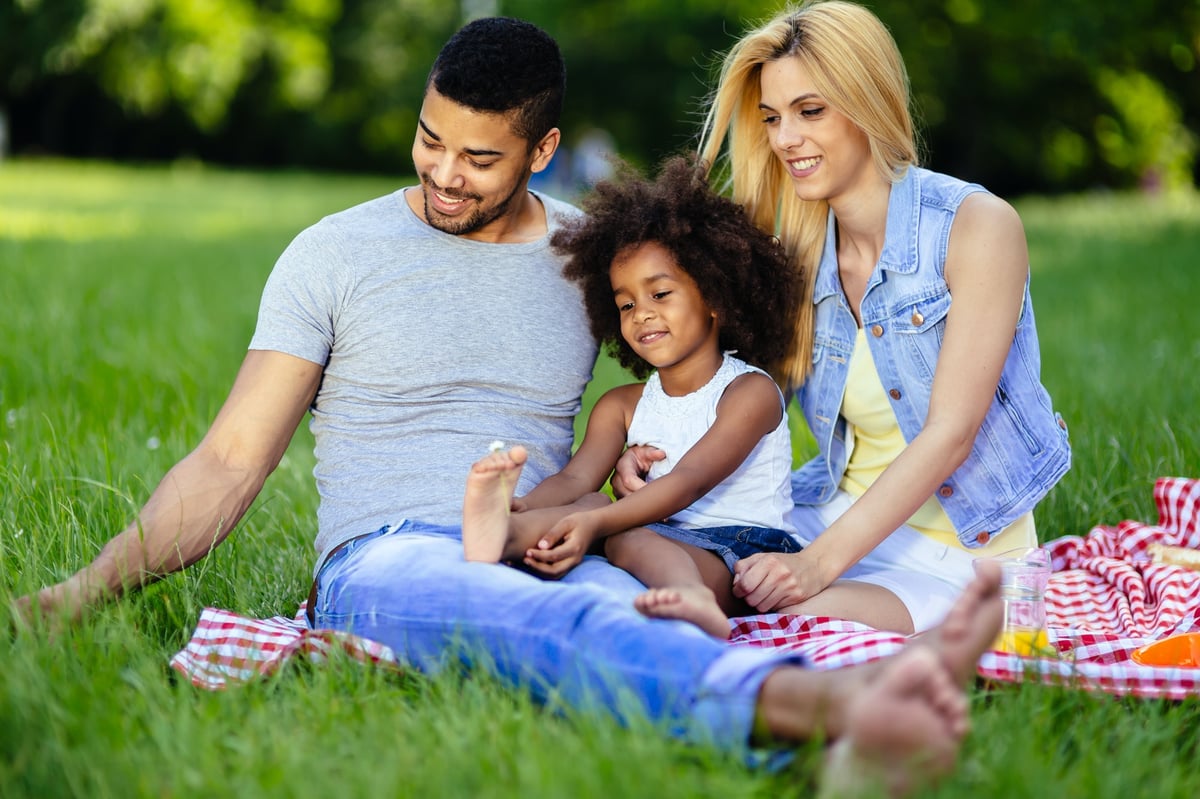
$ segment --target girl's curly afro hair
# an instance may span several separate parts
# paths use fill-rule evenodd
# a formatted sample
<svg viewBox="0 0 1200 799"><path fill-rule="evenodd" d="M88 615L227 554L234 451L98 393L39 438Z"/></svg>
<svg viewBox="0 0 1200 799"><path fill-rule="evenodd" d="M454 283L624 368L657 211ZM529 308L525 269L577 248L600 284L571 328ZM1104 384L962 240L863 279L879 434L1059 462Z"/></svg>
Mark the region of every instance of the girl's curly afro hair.
<svg viewBox="0 0 1200 799"><path fill-rule="evenodd" d="M654 371L623 339L609 275L610 267L617 254L628 247L654 241L670 251L679 267L696 282L704 301L717 315L721 349L737 351L739 357L774 374L787 352L801 296L800 275L777 238L756 227L739 205L717 194L709 186L704 165L684 156L668 158L654 181L640 177L627 165L619 165L615 179L599 182L581 203L586 215L556 232L551 244L568 259L563 274L582 285L592 333L623 366L642 379Z"/></svg>

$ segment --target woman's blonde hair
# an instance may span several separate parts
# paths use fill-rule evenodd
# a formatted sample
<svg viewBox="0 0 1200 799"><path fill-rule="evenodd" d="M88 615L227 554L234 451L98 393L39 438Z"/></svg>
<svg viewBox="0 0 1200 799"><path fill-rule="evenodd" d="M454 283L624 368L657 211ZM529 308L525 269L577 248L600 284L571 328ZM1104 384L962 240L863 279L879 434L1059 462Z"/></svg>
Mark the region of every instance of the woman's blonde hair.
<svg viewBox="0 0 1200 799"><path fill-rule="evenodd" d="M840 0L824 0L786 8L771 20L743 36L726 55L701 134L700 155L705 162L717 165L718 174L727 170L733 199L744 206L758 227L778 234L803 279L803 298L794 328L794 337L784 363L775 370L788 390L802 383L811 368L814 308L812 302L813 285L825 238L828 204L824 201L802 201L796 196L784 164L773 154L762 118L760 76L763 64L787 57L796 57L822 97L865 133L876 168L889 182L901 178L908 165L918 163L917 147L909 105L909 84L906 70L893 38L879 19L864 7Z"/></svg>

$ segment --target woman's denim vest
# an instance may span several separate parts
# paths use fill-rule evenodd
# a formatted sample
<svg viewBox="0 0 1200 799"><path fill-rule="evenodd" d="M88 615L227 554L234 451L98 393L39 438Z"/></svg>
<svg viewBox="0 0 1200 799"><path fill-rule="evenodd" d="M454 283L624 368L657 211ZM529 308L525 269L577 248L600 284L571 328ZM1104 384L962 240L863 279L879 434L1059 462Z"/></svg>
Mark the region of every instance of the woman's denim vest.
<svg viewBox="0 0 1200 799"><path fill-rule="evenodd" d="M902 180L891 187L884 249L867 285L860 309L870 351L905 440L910 442L921 429L928 412L934 372L952 299L943 274L951 225L962 199L983 187L911 166ZM968 457L936 493L962 544L971 549L987 543L993 535L1033 508L1070 467L1070 453L1066 425L1052 407L1048 393L1040 382L1040 356L1028 281L1016 333L994 397ZM819 456L793 473L793 496L796 504L821 504L833 497L847 464L846 421L839 415L857 328L840 285L836 258L835 221L831 211L825 245L814 288L815 330L812 373L796 397L819 447Z"/></svg>

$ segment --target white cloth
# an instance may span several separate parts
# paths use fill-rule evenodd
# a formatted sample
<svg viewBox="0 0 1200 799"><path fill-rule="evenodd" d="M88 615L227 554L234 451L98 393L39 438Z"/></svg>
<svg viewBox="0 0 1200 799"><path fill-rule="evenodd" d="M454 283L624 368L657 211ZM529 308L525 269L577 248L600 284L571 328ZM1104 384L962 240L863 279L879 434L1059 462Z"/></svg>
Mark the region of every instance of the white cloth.
<svg viewBox="0 0 1200 799"><path fill-rule="evenodd" d="M760 440L740 467L702 498L670 518L671 523L687 529L743 525L795 531L787 517L793 507L790 479L792 457L787 415L783 412L778 426ZM708 431L716 420L717 406L729 384L738 377L749 372L766 373L727 353L717 372L709 382L693 393L680 397L669 396L663 391L657 372L647 380L627 434L628 445L646 444L664 450L666 458L653 464L648 475L651 480L669 473L679 461ZM781 409L784 402L780 392Z"/></svg>
<svg viewBox="0 0 1200 799"><path fill-rule="evenodd" d="M908 610L916 632L928 630L941 622L974 574L974 557L962 549L943 544L903 524L853 566L843 573L840 579L873 584L889 590L899 598ZM805 547L810 545L854 503L854 496L839 490L829 502L821 505L797 505L789 517L797 530L796 538Z"/></svg>

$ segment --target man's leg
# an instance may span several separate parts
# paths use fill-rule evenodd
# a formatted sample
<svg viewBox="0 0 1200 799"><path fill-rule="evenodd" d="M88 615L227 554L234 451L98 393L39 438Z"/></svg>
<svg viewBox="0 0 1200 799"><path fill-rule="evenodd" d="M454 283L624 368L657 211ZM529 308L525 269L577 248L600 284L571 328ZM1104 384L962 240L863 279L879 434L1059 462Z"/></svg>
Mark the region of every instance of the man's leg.
<svg viewBox="0 0 1200 799"><path fill-rule="evenodd" d="M504 566L464 563L457 536L413 534L405 526L395 534L374 539L322 573L316 625L348 630L391 646L401 659L429 673L461 660L491 668L500 677L544 699L558 698L577 708L604 710L620 720L632 712L663 722L671 731L737 749L752 742L780 744L823 736L829 740L846 739L840 760L857 773L869 767L904 773L900 786L940 772L956 752L967 727L962 685L974 674L976 661L997 634L1002 613L998 575L984 568L940 627L900 656L833 672L809 671L789 652L728 646L683 623L645 618L632 609L626 596L587 584L547 582ZM595 561L576 570L585 574L618 571ZM921 720L896 729L897 712Z"/></svg>
<svg viewBox="0 0 1200 799"><path fill-rule="evenodd" d="M633 578L598 559L587 559L562 582L548 581L501 565L464 562L458 537L448 530L423 535L407 525L392 533L371 540L321 571L314 626L346 630L390 646L401 660L431 674L460 661L488 668L506 681L526 688L541 700L560 700L574 707L602 709L621 720L631 712L662 722L675 733L743 746L749 741L758 686L775 664L801 660L793 653L746 648L733 649L683 622L647 619L635 610L630 599L641 587ZM721 675L716 688L708 686L710 672Z"/></svg>

